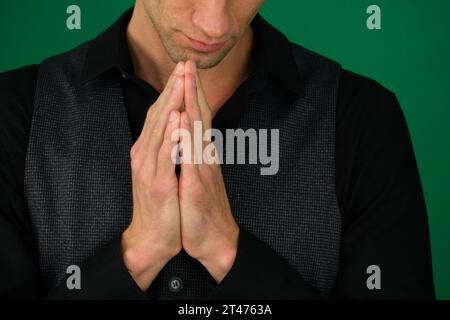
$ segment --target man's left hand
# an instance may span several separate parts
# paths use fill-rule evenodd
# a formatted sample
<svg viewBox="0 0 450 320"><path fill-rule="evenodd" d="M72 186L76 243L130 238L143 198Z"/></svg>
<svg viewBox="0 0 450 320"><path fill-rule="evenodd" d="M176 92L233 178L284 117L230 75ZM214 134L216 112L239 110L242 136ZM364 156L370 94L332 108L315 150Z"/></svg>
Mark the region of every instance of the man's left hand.
<svg viewBox="0 0 450 320"><path fill-rule="evenodd" d="M194 123L200 120L203 133L211 128L212 115L203 90L194 61L187 61L185 68L185 111L181 115L180 128L189 132L190 143L185 144L181 140L181 173L179 183L179 199L180 203L182 244L188 254L202 263L217 283L220 283L232 267L236 256L239 232L239 227L233 216L227 194L220 166L216 157L216 161L206 163L203 159L203 151L207 145L214 148L214 143L210 141L203 141L200 147L194 143ZM200 161L193 161L197 158L202 157ZM183 149L190 148L190 153Z"/></svg>

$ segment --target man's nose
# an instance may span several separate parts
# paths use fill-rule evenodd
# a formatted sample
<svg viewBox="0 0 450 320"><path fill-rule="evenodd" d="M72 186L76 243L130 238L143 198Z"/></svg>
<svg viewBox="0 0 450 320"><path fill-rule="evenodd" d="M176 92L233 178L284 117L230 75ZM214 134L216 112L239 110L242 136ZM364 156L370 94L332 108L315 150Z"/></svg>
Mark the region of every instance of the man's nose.
<svg viewBox="0 0 450 320"><path fill-rule="evenodd" d="M202 30L205 35L209 38L217 40L222 38L228 31L231 19L228 6L228 0L204 0L200 1L196 9L192 18L195 26Z"/></svg>

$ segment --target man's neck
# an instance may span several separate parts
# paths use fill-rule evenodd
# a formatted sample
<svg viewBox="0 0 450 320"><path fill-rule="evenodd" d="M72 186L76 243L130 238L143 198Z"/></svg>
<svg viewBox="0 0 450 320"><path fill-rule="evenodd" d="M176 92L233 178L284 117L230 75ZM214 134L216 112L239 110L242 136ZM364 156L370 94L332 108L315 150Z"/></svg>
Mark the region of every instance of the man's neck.
<svg viewBox="0 0 450 320"><path fill-rule="evenodd" d="M145 13L144 7L136 7L133 14L127 29L127 38L131 56L134 66L136 75L150 84L159 92L162 91L175 65L167 53L152 23ZM253 33L250 26L241 39L222 61L219 65L209 69L199 69L199 75L201 80L210 106L214 115L248 76L250 69L250 63L253 38Z"/></svg>

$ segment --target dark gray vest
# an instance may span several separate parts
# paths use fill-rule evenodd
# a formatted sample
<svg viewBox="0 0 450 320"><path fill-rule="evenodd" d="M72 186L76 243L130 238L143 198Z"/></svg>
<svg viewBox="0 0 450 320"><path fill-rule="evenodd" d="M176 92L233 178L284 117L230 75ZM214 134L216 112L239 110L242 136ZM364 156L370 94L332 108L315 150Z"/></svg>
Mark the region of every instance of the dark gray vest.
<svg viewBox="0 0 450 320"><path fill-rule="evenodd" d="M84 84L78 82L89 43L68 53L46 60L40 67L25 170L25 190L31 218L38 241L41 273L49 288L54 288L64 276L68 265L78 265L126 228L131 218L132 205L131 174L129 154L132 142L120 81L101 76ZM294 44L292 48L304 85L304 95L285 105L279 105L279 100L269 92L261 92L249 98L238 126L243 129L280 129L280 159L278 175L262 177L259 165L223 165L222 168L233 212L238 224L269 245L289 262L308 283L316 287L326 296L330 294L338 272L341 229L341 220L335 192L335 115L337 90L340 66ZM166 265L160 274L162 299L185 298L194 299L207 297L210 291L206 269L183 252ZM183 279L183 289L179 292L171 292L168 283L173 276Z"/></svg>

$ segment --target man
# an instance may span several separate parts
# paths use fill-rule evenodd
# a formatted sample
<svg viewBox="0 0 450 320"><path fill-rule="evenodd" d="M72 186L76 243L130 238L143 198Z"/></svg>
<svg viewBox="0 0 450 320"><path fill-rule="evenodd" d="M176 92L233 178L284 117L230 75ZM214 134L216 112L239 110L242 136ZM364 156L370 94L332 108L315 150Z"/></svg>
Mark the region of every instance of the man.
<svg viewBox="0 0 450 320"><path fill-rule="evenodd" d="M0 295L7 298L108 299L297 299L350 298L399 299L434 298L428 228L425 205L408 130L395 96L373 81L341 69L338 64L292 43L257 14L263 0L164 0L137 0L135 6L99 37L63 55L46 60L42 64L5 73L0 76L1 136L1 252ZM190 161L187 155L199 152L191 139L198 122L203 129L269 129L278 134L279 161L276 174L262 175L258 164L233 165ZM173 154L180 142L181 166L175 164ZM192 135L173 139L182 130ZM72 270L79 270L80 279L73 278Z"/></svg>

